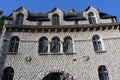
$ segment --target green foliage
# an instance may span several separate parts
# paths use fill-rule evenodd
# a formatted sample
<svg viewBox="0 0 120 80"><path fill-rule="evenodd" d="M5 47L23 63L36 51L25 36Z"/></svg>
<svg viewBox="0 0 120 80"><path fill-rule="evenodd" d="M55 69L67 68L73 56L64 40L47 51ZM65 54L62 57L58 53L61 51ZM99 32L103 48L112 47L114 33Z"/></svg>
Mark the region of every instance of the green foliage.
<svg viewBox="0 0 120 80"><path fill-rule="evenodd" d="M3 13L4 12L0 10L0 33L1 33L4 23L5 20L7 16L2 15Z"/></svg>
<svg viewBox="0 0 120 80"><path fill-rule="evenodd" d="M2 13L4 12L0 10L0 15L4 14Z"/></svg>
<svg viewBox="0 0 120 80"><path fill-rule="evenodd" d="M0 19L0 33L1 33L4 23L6 16L2 16Z"/></svg>

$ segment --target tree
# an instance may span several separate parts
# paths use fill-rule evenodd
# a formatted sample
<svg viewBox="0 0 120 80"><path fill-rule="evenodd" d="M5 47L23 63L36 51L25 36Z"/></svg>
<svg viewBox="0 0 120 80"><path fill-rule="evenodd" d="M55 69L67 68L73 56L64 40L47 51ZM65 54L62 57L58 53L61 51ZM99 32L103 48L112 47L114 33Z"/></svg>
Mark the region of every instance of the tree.
<svg viewBox="0 0 120 80"><path fill-rule="evenodd" d="M0 15L4 14L2 13L4 12L0 10Z"/></svg>
<svg viewBox="0 0 120 80"><path fill-rule="evenodd" d="M5 16L3 15L3 11L0 10L0 33L1 33L4 23L5 20L7 16Z"/></svg>

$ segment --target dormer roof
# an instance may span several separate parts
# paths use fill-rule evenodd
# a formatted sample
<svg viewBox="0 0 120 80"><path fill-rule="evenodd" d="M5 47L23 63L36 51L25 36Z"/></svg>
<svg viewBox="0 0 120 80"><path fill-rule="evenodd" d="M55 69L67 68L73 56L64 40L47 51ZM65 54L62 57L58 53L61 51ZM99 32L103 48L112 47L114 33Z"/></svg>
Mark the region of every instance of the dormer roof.
<svg viewBox="0 0 120 80"><path fill-rule="evenodd" d="M57 7L53 8L50 12L43 12L45 13L41 12L29 12L23 7L21 5L21 7L15 10L14 12L18 12L22 10L24 10L28 12L28 14L27 20L31 20L36 21L36 20L43 21L49 21L50 20L48 16L48 14L53 12L57 10L58 10L64 14L63 16L64 20L68 21L75 20L86 20L87 18L83 15L84 13L85 12L92 8L93 9L97 10L99 13L99 15L101 19L112 18L116 18L116 16L113 16L109 14L102 12L101 12L95 8L91 6L90 6L86 9L80 12L75 11L73 12L66 12L62 11L58 8ZM12 13L8 18L12 19L11 15L14 13Z"/></svg>

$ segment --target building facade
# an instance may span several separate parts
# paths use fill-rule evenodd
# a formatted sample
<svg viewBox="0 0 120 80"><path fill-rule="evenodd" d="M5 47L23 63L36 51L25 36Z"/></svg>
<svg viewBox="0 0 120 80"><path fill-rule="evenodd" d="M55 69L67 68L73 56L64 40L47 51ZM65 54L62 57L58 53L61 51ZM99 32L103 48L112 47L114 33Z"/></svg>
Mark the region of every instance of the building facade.
<svg viewBox="0 0 120 80"><path fill-rule="evenodd" d="M120 42L119 26L120 24L116 21L116 17L100 11L91 6L89 6L86 10L79 12L78 12L73 9L71 9L67 12L66 12L59 10L61 9L55 8L48 12L38 12L38 13L27 11L25 8L21 7L12 12L8 18L6 19L5 23L1 37L1 41L0 46L1 46L0 61L0 70L1 70L0 74L1 80L116 80L120 79Z"/></svg>

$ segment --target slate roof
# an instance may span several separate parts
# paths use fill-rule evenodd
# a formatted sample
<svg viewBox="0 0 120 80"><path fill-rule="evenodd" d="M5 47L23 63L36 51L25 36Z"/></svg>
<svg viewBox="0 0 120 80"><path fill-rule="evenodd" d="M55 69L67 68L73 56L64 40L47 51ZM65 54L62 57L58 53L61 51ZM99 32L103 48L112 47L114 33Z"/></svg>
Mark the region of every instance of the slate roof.
<svg viewBox="0 0 120 80"><path fill-rule="evenodd" d="M48 15L48 13L37 13L29 12L28 17L27 19L30 20L39 20L37 21L43 20L48 21L49 20Z"/></svg>
<svg viewBox="0 0 120 80"><path fill-rule="evenodd" d="M103 12L99 12L100 18L103 19L110 18L114 18L115 17L116 19L116 16L113 16L109 14Z"/></svg>
<svg viewBox="0 0 120 80"><path fill-rule="evenodd" d="M48 17L48 13L50 13L56 10L57 8L56 7L49 12L44 13L42 12L34 13L36 12L29 12L28 10L28 15L27 20L36 21L36 20L41 21L49 21L50 19ZM85 11L80 12L64 12L62 11L64 15L64 17L63 15L64 20L68 21L77 20L85 20L88 18L84 17L83 12ZM109 14L102 12L99 11L99 15L101 19L112 18L116 18L116 16L113 16ZM12 14L9 16L8 16L7 20L8 19L12 20L13 18L11 16ZM15 12L20 9L23 9L23 7L21 7L17 9L16 8ZM84 11L88 10L90 7L89 7Z"/></svg>
<svg viewBox="0 0 120 80"><path fill-rule="evenodd" d="M67 21L72 20L83 20L87 19L83 16L83 12L65 12L64 15L64 20L69 20Z"/></svg>
<svg viewBox="0 0 120 80"><path fill-rule="evenodd" d="M64 16L64 20L68 21L77 20L85 20L88 18L84 17L83 12L63 12ZM43 21L41 20L45 21L49 21L50 19L48 17L48 13L43 13L39 12L41 13L36 13L30 12L27 19L30 20L37 20L41 21L39 20ZM116 18L116 16L113 16L109 14L103 12L99 12L99 15L101 19L111 18L115 17L113 18Z"/></svg>

